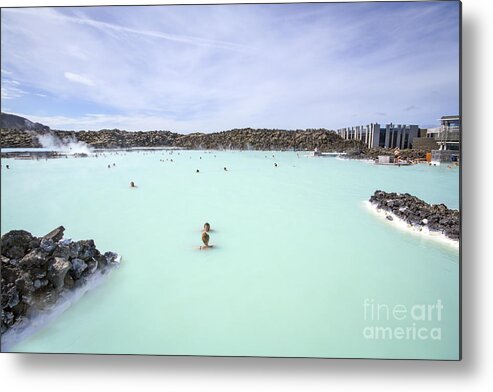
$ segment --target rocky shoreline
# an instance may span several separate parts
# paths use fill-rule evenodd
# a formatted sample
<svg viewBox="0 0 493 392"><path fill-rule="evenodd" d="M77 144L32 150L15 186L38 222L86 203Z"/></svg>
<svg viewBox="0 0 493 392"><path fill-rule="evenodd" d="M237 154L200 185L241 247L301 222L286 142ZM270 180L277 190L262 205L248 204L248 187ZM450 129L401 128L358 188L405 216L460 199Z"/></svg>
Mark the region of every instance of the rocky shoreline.
<svg viewBox="0 0 493 392"><path fill-rule="evenodd" d="M60 226L44 236L39 238L23 230L13 230L1 236L1 300L2 308L1 335L13 329L21 331L29 326L37 316L49 312L62 302L64 297L86 285L95 276L107 273L120 262L120 256L113 252L107 252L103 254L97 249L93 240L73 241L69 239L63 239L64 227Z"/></svg>
<svg viewBox="0 0 493 392"><path fill-rule="evenodd" d="M347 159L377 159L379 155L395 155L392 149L375 148L369 149L362 142L355 140L344 140L334 132L326 129L308 130L252 129L248 128L212 133L195 133L184 135L167 131L131 132L118 130L84 131L73 132L67 131L39 131L12 129L1 129L1 148L36 148L45 147L40 143L39 136L51 135L58 140L73 143L82 142L90 148L99 149L162 148L190 149L197 150L224 150L301 151L312 151L316 148L321 152L345 152ZM404 161L411 161L424 160L426 155L424 150L409 149L400 151L400 158ZM20 154L14 153L2 152L2 158L18 158ZM62 156L58 153L52 153L44 152L42 158L56 158Z"/></svg>
<svg viewBox="0 0 493 392"><path fill-rule="evenodd" d="M312 151L316 149L321 152L345 152L348 159L375 159L380 155L393 155L393 149L369 148L363 142L356 140L345 140L332 130L324 129L289 130L279 129L260 129L246 128L208 133L197 133L183 134L162 130L133 132L116 129L104 129L97 131L73 131L53 130L42 124L32 122L22 117L10 114L2 113L0 128L1 148L33 148L48 147L45 142L55 143L59 146L64 145L71 145L79 143L89 148L98 149L161 148L173 148L203 150L237 150ZM404 160L415 161L424 159L426 154L425 150L409 149L400 151L400 158ZM3 158L19 157L15 154L1 153Z"/></svg>
<svg viewBox="0 0 493 392"><path fill-rule="evenodd" d="M61 140L65 140L73 142L82 142L93 148L104 149L146 147L171 147L189 149L205 149L262 150L297 150L302 151L318 149L324 152L343 152L352 151L359 152L364 150L364 145L361 141L343 139L333 131L322 129L294 130L262 129L253 129L249 128L210 133L194 133L185 135L167 131L132 132L115 129L111 130L89 131L74 131L42 130L36 131L25 129L2 129L1 130L1 148L36 148L43 147L39 137L49 135Z"/></svg>
<svg viewBox="0 0 493 392"><path fill-rule="evenodd" d="M449 239L455 241L459 241L460 235L460 211L447 208L444 204L429 204L418 198L407 193L388 193L377 189L368 201L378 209L392 214L387 216L387 220L394 220L393 215L415 228L421 231L425 228L432 232L440 233Z"/></svg>
<svg viewBox="0 0 493 392"><path fill-rule="evenodd" d="M379 156L390 156L394 157L394 149L376 148L366 148L366 147L360 150L353 150L345 156L345 158L352 159L358 159L377 160ZM407 149L399 151L399 156L400 160L404 162L409 161L409 162L422 161L426 159L426 151L418 149Z"/></svg>

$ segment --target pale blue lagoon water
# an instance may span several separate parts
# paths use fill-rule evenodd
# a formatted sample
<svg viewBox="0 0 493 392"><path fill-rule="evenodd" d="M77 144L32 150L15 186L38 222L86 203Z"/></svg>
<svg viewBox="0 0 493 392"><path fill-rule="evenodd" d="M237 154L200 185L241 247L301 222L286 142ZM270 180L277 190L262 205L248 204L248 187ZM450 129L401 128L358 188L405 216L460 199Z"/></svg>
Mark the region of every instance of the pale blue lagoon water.
<svg viewBox="0 0 493 392"><path fill-rule="evenodd" d="M85 158L42 160L3 160L1 183L1 233L20 228L39 236L62 224L67 238L94 239L100 251L115 250L123 256L122 264L102 285L89 292L55 320L36 333L12 347L11 351L52 352L275 356L458 359L459 352L459 249L399 230L370 212L363 204L376 189L411 193L431 203L443 203L452 208L459 208L459 168L417 166L397 168L332 158L308 158L293 152L187 151L154 151ZM443 303L442 320L395 319L365 320L364 301L390 307L403 303L408 309L419 304ZM400 338L371 339L363 333L376 326L412 328L440 328L440 339ZM207 221L212 225L211 242L216 248L199 252L201 226ZM139 188L130 190L129 181L135 181Z"/></svg>

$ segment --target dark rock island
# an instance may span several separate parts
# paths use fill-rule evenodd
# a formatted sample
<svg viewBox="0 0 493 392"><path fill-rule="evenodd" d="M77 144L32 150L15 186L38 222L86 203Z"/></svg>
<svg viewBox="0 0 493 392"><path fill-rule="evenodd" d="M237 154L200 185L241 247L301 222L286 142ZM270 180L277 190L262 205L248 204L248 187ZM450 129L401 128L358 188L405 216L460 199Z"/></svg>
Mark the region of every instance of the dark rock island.
<svg viewBox="0 0 493 392"><path fill-rule="evenodd" d="M120 257L115 252L107 252L103 254L97 249L93 240L72 241L68 239L63 239L64 228L60 226L41 238L36 237L24 230L13 230L1 236L1 298L2 310L1 331L2 335L12 328L22 329L28 326L35 316L51 310L68 294L84 286L95 274L105 274L113 267L119 264Z"/></svg>
<svg viewBox="0 0 493 392"><path fill-rule="evenodd" d="M431 205L418 198L407 193L388 193L378 190L371 196L369 201L379 209L391 213L416 228L421 228L426 227L433 232L438 232L453 240L459 240L460 236L460 212L457 210L449 209L443 204ZM392 220L391 215L388 220Z"/></svg>

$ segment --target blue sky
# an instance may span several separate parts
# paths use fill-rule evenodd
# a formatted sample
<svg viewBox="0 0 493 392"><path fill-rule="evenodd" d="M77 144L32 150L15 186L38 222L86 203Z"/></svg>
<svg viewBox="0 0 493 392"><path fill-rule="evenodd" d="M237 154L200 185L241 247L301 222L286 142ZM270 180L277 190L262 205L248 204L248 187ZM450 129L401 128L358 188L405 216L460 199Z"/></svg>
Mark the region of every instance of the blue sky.
<svg viewBox="0 0 493 392"><path fill-rule="evenodd" d="M2 9L1 28L2 111L19 114L57 129L88 129L117 128L131 130L166 129L185 133L199 131L206 132L246 127L295 129L300 128L336 128L373 122L413 123L423 127L436 126L438 117L459 112L459 5L456 1L440 2L243 5Z"/></svg>

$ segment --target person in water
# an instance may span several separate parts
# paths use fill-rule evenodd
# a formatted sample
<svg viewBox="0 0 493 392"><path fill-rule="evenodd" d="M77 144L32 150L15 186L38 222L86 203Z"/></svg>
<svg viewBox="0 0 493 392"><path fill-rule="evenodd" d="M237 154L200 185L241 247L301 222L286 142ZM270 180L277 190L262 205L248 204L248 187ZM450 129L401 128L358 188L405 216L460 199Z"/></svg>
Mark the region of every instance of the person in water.
<svg viewBox="0 0 493 392"><path fill-rule="evenodd" d="M209 249L207 248L212 248L212 245L209 245L209 241L210 239L209 234L205 231L203 231L202 234L201 238L204 245L202 246L200 246L200 250Z"/></svg>
<svg viewBox="0 0 493 392"><path fill-rule="evenodd" d="M227 171L227 167L224 167L224 171Z"/></svg>
<svg viewBox="0 0 493 392"><path fill-rule="evenodd" d="M210 229L210 225L207 221L204 225L203 230L203 232L208 232L212 229Z"/></svg>
<svg viewBox="0 0 493 392"><path fill-rule="evenodd" d="M136 188L137 187L133 181L130 182L130 187L132 188Z"/></svg>

